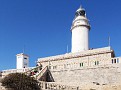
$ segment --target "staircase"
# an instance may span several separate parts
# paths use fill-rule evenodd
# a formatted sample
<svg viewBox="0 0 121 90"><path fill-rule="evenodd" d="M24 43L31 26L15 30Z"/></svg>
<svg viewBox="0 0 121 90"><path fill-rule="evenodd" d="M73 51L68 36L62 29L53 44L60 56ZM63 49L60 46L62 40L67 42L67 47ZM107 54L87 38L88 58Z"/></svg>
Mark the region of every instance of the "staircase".
<svg viewBox="0 0 121 90"><path fill-rule="evenodd" d="M48 66L46 66L46 67L39 72L39 73L34 76L38 81L44 74L45 74L48 69Z"/></svg>
<svg viewBox="0 0 121 90"><path fill-rule="evenodd" d="M44 76L48 69L48 66L44 67L46 68L41 69L41 66L37 66L39 67L36 67L26 72L25 73L25 74L35 78L38 80L43 76Z"/></svg>

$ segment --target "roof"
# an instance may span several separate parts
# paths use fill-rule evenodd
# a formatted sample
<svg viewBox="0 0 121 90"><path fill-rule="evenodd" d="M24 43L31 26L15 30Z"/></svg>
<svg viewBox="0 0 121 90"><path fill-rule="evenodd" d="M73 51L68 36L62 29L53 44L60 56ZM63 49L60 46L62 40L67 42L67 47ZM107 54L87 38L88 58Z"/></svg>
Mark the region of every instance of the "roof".
<svg viewBox="0 0 121 90"><path fill-rule="evenodd" d="M38 61L39 62L53 61L58 60L68 59L73 58L81 57L94 55L98 54L109 53L113 53L114 55L114 51L109 47L103 47L105 48L100 48L88 50L80 52L74 53L68 53L60 55L52 56L43 58L39 58Z"/></svg>
<svg viewBox="0 0 121 90"><path fill-rule="evenodd" d="M18 56L25 56L30 57L26 54L22 53L15 55Z"/></svg>

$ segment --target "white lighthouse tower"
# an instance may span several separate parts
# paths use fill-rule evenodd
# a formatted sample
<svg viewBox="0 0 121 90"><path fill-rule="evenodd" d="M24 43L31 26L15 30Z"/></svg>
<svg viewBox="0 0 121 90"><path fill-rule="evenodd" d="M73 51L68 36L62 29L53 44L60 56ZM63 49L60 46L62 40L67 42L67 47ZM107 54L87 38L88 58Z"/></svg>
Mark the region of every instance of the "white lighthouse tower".
<svg viewBox="0 0 121 90"><path fill-rule="evenodd" d="M16 57L17 60L16 65L16 69L28 68L29 66L29 56L23 53L19 53L21 54L17 54Z"/></svg>
<svg viewBox="0 0 121 90"><path fill-rule="evenodd" d="M89 35L90 26L88 22L88 19L86 17L85 9L81 7L76 11L74 20L73 20L71 29L72 33L72 47L71 51L72 53L79 52L87 50L89 50L89 38L88 40L89 36L88 33Z"/></svg>

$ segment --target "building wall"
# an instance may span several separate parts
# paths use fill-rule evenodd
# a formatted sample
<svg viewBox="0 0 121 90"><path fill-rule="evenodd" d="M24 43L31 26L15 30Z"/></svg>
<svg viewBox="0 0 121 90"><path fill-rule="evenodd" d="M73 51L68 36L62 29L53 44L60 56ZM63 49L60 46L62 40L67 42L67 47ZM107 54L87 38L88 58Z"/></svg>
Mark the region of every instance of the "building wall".
<svg viewBox="0 0 121 90"><path fill-rule="evenodd" d="M88 51L81 53L81 56L78 56L78 54L76 58L76 54L70 54L70 56L68 56L72 58L64 58L69 55L67 55L57 56L45 58L39 59L39 61L42 65L43 68L47 66L49 66L49 69L52 75L55 82L63 83L71 85L75 84L73 85L88 83L98 83L102 84L119 83L117 82L121 81L121 58L116 58L112 57L114 53L112 50L108 50L100 49L101 50L96 50Z"/></svg>
<svg viewBox="0 0 121 90"><path fill-rule="evenodd" d="M88 37L88 33L89 31L87 27L79 26L81 27L74 28L72 31L72 52L78 52L86 50L90 49L89 48L89 46L88 41L89 43Z"/></svg>
<svg viewBox="0 0 121 90"><path fill-rule="evenodd" d="M36 67L27 67L29 68L16 69L14 69L2 70L2 78L11 73L23 73L28 71Z"/></svg>
<svg viewBox="0 0 121 90"><path fill-rule="evenodd" d="M17 54L17 58L16 56L17 61L16 64L17 62L16 67L17 69L28 68L29 66L29 56L26 55L22 53L21 54Z"/></svg>
<svg viewBox="0 0 121 90"><path fill-rule="evenodd" d="M121 64L112 64L114 65L98 66L92 67L88 67L77 69L65 70L55 71L51 71L52 75L54 78L55 82L63 82L64 84L75 85L80 85L86 83L86 84L93 83L98 83L102 85L103 84L121 83Z"/></svg>
<svg viewBox="0 0 121 90"><path fill-rule="evenodd" d="M51 61L42 62L40 63L44 66L42 67L49 66L51 71L65 70L68 69L78 69L86 67L94 66L98 65L102 65L111 64L112 63L111 60L111 53L106 53L102 54L98 54L90 56L80 57L68 59L59 60Z"/></svg>
<svg viewBox="0 0 121 90"><path fill-rule="evenodd" d="M23 68L23 56L19 56L18 58L17 56L17 64L16 68L19 69Z"/></svg>

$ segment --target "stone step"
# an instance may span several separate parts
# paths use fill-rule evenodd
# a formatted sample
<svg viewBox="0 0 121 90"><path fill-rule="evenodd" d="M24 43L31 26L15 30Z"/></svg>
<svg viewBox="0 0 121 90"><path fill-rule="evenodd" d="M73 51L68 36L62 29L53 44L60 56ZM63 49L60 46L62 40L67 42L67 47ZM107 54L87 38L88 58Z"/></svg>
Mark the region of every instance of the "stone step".
<svg viewBox="0 0 121 90"><path fill-rule="evenodd" d="M40 71L38 75L36 75L36 78L37 80L41 78L43 74L47 71L48 67L46 66L45 68Z"/></svg>
<svg viewBox="0 0 121 90"><path fill-rule="evenodd" d="M31 75L31 77L35 77L37 80L40 79L47 70L48 68L48 66L47 66L42 69L41 68L40 70L41 66L37 66L39 67L36 67L24 73L27 75ZM33 73L35 69L36 71L37 69L37 73ZM32 73L34 74L31 74Z"/></svg>

